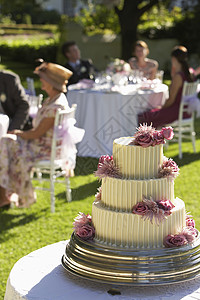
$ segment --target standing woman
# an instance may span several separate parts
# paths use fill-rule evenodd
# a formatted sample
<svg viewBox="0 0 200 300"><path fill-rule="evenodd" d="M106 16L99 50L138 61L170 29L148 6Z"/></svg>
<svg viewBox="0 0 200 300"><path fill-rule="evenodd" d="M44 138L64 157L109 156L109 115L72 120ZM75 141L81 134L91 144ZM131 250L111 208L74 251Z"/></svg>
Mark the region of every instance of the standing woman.
<svg viewBox="0 0 200 300"><path fill-rule="evenodd" d="M148 45L143 41L139 41L141 40L137 41L134 48L133 54L136 57L130 58L129 62L131 69L136 70L138 70L142 72L144 77L145 77L148 79L153 80L155 77L158 67L158 62L154 60L147 58L149 51Z"/></svg>
<svg viewBox="0 0 200 300"><path fill-rule="evenodd" d="M38 74L40 78L42 86L42 90L46 91L49 97L44 102L42 107L38 112L33 122L33 129L27 131L15 130L11 131L8 135L2 138L0 142L0 207L8 208L11 202L11 197L13 193L18 194L18 206L23 207L27 207L36 201L30 178L30 172L34 162L43 159L50 159L51 145L55 115L58 109L67 109L69 106L64 92L66 92L66 85L72 73L71 71L57 64L43 62L40 66L35 69L34 73Z"/></svg>
<svg viewBox="0 0 200 300"><path fill-rule="evenodd" d="M151 122L153 127L158 128L162 126L172 122L178 119L179 109L184 81L190 82L194 82L194 75L190 72L188 64L188 60L187 49L183 46L177 46L172 50L171 57L171 61L172 65L171 70L171 75L172 79L171 84L169 91L169 97L161 108L154 109L143 113L138 116L138 124L146 123L150 126ZM189 115L185 113L185 118L189 117Z"/></svg>

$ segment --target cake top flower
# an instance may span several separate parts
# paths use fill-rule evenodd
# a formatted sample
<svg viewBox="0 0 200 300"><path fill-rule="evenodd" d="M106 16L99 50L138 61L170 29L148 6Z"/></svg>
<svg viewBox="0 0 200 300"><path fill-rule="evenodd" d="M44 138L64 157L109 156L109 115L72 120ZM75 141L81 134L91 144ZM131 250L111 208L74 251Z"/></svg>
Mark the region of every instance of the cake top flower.
<svg viewBox="0 0 200 300"><path fill-rule="evenodd" d="M163 127L161 130L157 130L151 126L147 126L146 124L141 125L140 123L140 125L137 129L137 131L134 136L133 141L128 144L131 145L137 145L141 146L145 148L151 146L153 146L166 143L165 142L165 139L170 140L174 137L173 129L171 126L167 127Z"/></svg>

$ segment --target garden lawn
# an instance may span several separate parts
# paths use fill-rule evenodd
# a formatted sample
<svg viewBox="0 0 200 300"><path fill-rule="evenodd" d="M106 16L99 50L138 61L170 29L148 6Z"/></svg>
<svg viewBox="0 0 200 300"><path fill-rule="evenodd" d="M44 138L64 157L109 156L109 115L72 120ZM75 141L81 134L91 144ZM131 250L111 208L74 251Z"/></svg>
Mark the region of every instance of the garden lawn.
<svg viewBox="0 0 200 300"><path fill-rule="evenodd" d="M65 187L61 184L56 184L56 206L54 215L50 211L50 193L43 191L37 191L37 202L29 208L25 209L12 209L5 211L0 211L0 300L4 297L8 275L16 261L31 252L46 245L69 239L72 232L73 223L73 219L77 216L78 212L91 213L92 205L97 188L100 184L93 174L97 167L98 159L90 158L82 158L78 157L75 172L75 177L71 178L72 195L73 201L69 203L66 202L65 195ZM180 167L180 174L175 181L175 195L185 201L187 211L193 215L196 222L196 227L200 229L200 210L199 206L200 196L200 191L199 187L200 179L200 120L197 120L195 124L197 135L197 139L196 143L197 153L193 153L191 143L183 143L183 160L178 160L178 147L177 143L170 143L169 148L164 150L165 155L174 159Z"/></svg>

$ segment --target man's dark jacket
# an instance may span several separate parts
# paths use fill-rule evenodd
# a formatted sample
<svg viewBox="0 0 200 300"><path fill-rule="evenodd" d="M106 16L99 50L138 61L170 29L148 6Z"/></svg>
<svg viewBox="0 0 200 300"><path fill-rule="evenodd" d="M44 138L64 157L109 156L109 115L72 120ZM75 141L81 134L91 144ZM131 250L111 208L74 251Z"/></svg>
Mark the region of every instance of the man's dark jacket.
<svg viewBox="0 0 200 300"><path fill-rule="evenodd" d="M90 78L90 74L92 74L94 70L94 66L92 64L89 60L80 60L80 64L75 68L73 68L68 62L65 66L65 67L73 72L73 75L69 78L68 83L68 85L77 83L79 81L82 79L88 79Z"/></svg>
<svg viewBox="0 0 200 300"><path fill-rule="evenodd" d="M0 71L0 98L1 104L5 113L10 118L10 122L9 129L7 130L19 129L23 129L26 122L28 120L29 106L25 92L23 87L21 84L19 76L14 73L6 71Z"/></svg>

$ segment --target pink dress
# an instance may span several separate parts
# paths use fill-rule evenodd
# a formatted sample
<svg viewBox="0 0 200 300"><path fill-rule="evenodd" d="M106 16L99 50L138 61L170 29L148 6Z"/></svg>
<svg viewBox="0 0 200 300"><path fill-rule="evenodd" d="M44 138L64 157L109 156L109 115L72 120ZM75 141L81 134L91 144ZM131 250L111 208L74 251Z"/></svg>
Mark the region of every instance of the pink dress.
<svg viewBox="0 0 200 300"><path fill-rule="evenodd" d="M8 134L0 140L0 185L6 189L9 197L13 193L17 194L24 204L24 206L28 206L35 201L35 196L30 177L30 172L34 163L35 162L42 159L49 159L51 152L51 144L53 133L53 128L50 128L42 137L32 140L25 140L13 134ZM58 108L65 109L69 108L66 96L62 93L50 102L48 98L39 110L33 122L33 127L37 127L43 118L48 118L55 117L55 114Z"/></svg>
<svg viewBox="0 0 200 300"><path fill-rule="evenodd" d="M170 107L158 109L153 109L149 111L142 113L138 115L138 124L148 123L146 124L149 125L152 123L152 126L156 128L162 127L162 126L170 123L178 119L179 109L182 94L183 84L186 79L185 74L181 72L178 74L180 74L183 80L182 86L179 89L174 102ZM190 115L185 115L186 118Z"/></svg>

